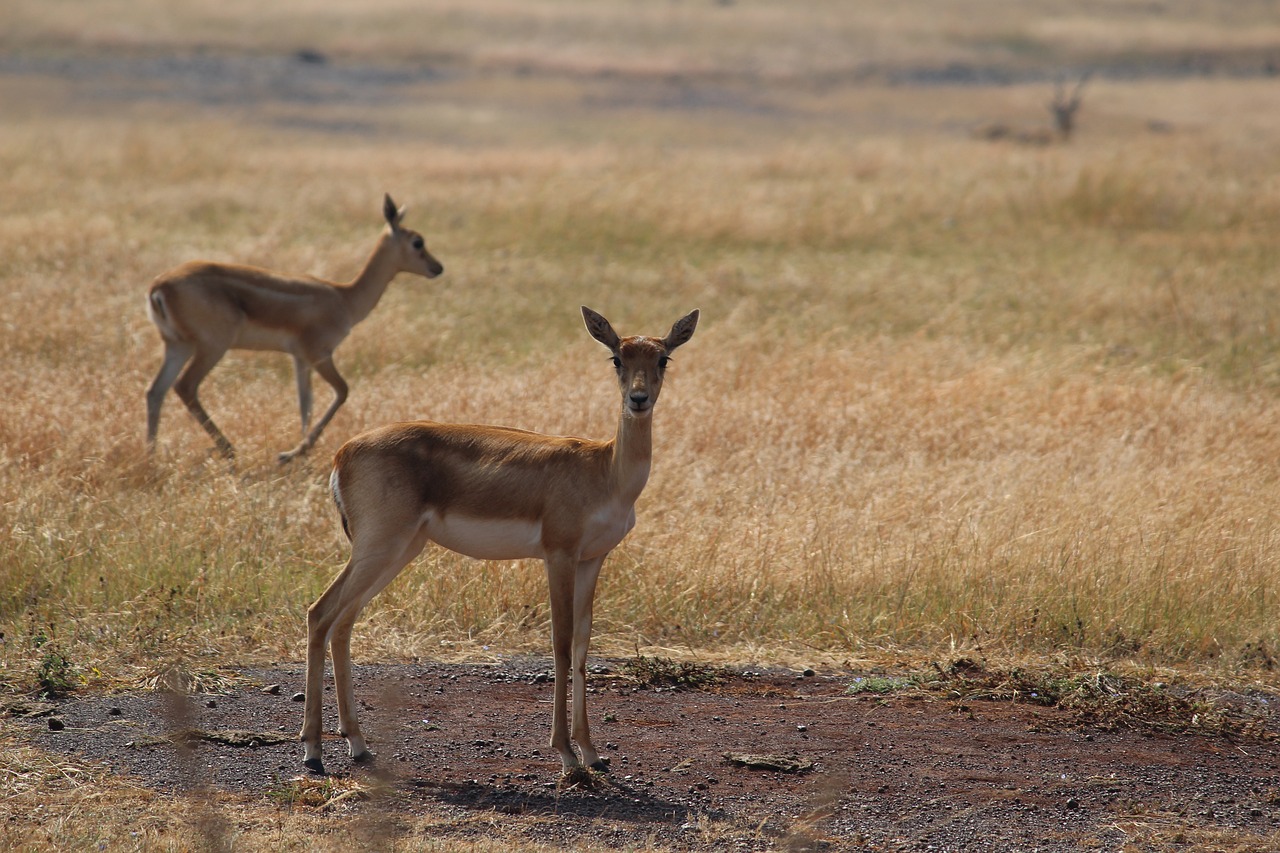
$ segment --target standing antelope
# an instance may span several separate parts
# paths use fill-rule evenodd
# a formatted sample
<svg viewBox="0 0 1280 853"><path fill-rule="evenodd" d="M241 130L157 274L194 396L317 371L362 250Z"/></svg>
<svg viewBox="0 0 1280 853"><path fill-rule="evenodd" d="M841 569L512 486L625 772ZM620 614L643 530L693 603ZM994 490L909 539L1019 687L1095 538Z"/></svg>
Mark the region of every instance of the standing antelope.
<svg viewBox="0 0 1280 853"><path fill-rule="evenodd" d="M1082 92L1085 85L1091 76L1091 72L1085 72L1068 98L1063 82L1060 78L1056 83L1053 100L1048 104L1048 108L1054 118L1054 124L1059 136L1064 142L1070 139L1074 130L1076 114L1082 104Z"/></svg>
<svg viewBox="0 0 1280 853"><path fill-rule="evenodd" d="M549 584L555 677L551 746L560 753L565 774L583 767L607 768L590 740L585 703L585 663L590 639L594 591L603 560L635 525L635 504L648 479L652 454L652 415L671 353L692 337L700 314L695 310L675 323L665 338L634 336L620 339L606 318L584 306L581 310L590 335L610 349L622 396L619 424L614 439L604 441L546 435L504 427L417 422L392 424L357 435L338 450L329 482L352 550L345 568L309 609L304 719L299 739L305 744L304 766L323 774L321 738L322 686L327 648L331 646L340 728L355 761L372 759L357 721L351 671L350 641L354 622L364 606L432 541L461 554L480 559L542 558ZM570 666L573 680L572 737L581 751L581 761L572 746L565 714Z"/></svg>
<svg viewBox="0 0 1280 853"><path fill-rule="evenodd" d="M233 447L200 404L197 394L201 382L230 349L277 351L291 355L294 360L303 437L296 447L278 456L282 464L309 450L348 396L348 386L333 364L333 353L355 326L372 312L394 276L403 271L434 279L444 268L428 251L421 234L401 227L404 211L386 194L383 213L388 225L359 275L349 284L332 283L310 277L291 277L248 266L198 261L183 264L159 276L150 287L147 308L164 341L164 360L147 393L147 446L154 451L162 403L171 386L226 458L234 457ZM312 402L311 378L313 369L332 386L336 398L308 434Z"/></svg>

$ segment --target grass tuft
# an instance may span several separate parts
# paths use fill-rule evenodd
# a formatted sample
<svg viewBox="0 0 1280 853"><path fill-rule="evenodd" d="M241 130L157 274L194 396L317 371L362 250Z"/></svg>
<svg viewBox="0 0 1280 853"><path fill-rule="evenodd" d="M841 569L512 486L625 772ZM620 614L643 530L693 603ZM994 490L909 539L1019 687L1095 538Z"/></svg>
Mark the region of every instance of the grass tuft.
<svg viewBox="0 0 1280 853"><path fill-rule="evenodd" d="M687 661L677 661L666 658L639 655L622 663L623 672L641 687L671 687L695 690L704 690L715 686L724 680L725 672L720 668Z"/></svg>
<svg viewBox="0 0 1280 853"><path fill-rule="evenodd" d="M1174 734L1193 734L1234 739L1272 741L1280 737L1269 725L1270 704L1277 699L1273 692L1256 692L1251 696L1212 688L1175 685L1147 676L1125 674L1104 670L1080 671L1080 667L989 670L965 657L944 668L940 666L909 681L923 690L944 693L953 698L1019 702L1071 711L1076 724L1100 730L1133 729Z"/></svg>
<svg viewBox="0 0 1280 853"><path fill-rule="evenodd" d="M369 788L353 780L327 776L319 779L297 778L281 782L267 792L267 798L281 808L292 810L331 811L369 799L371 795Z"/></svg>

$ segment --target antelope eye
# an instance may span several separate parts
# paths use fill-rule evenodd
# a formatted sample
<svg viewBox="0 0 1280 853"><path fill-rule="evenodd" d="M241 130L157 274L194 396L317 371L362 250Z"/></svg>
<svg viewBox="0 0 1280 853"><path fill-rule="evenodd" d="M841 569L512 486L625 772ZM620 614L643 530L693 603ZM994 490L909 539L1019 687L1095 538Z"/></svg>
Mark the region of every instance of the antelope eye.
<svg viewBox="0 0 1280 853"><path fill-rule="evenodd" d="M670 360L667 356L663 356L659 358L657 364L660 369L665 369L668 365Z"/></svg>
<svg viewBox="0 0 1280 853"><path fill-rule="evenodd" d="M422 250L425 244L423 238L419 236L414 238L412 242L412 247L416 250Z"/></svg>
<svg viewBox="0 0 1280 853"><path fill-rule="evenodd" d="M611 358L613 366L617 369L622 369L622 363L620 358L616 356Z"/></svg>

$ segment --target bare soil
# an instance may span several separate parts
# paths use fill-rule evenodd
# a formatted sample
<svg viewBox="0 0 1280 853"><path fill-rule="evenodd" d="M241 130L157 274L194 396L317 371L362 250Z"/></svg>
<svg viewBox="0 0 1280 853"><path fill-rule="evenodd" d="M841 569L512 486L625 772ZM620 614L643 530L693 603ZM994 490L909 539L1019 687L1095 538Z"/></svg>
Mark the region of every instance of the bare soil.
<svg viewBox="0 0 1280 853"><path fill-rule="evenodd" d="M505 831L532 841L572 844L575 839L622 846L653 844L685 849L1071 850L1179 849L1196 836L1233 840L1219 849L1276 849L1280 842L1280 726L1269 696L1220 695L1214 702L1250 720L1249 728L1206 735L1169 732L1156 721L1115 724L1077 710L906 688L890 693L848 692L861 676L849 672L725 671L719 680L694 689L639 682L625 662L597 662L589 679L594 741L611 760L611 771L578 788L559 784L559 758L548 746L552 684L548 661L528 657L493 665L438 664L357 667L356 680L365 731L378 757L371 766L352 764L338 735L330 685L326 690L326 761L334 783L373 793L331 807L380 815L377 824L393 834L409 816L500 814ZM301 721L302 666L240 672L219 694L181 694L152 690L74 696L23 720L32 741L48 750L103 762L135 784L182 797L222 792L298 809L308 783L295 735ZM743 755L778 764L777 769L742 765ZM457 820L457 833L475 832L475 822Z"/></svg>

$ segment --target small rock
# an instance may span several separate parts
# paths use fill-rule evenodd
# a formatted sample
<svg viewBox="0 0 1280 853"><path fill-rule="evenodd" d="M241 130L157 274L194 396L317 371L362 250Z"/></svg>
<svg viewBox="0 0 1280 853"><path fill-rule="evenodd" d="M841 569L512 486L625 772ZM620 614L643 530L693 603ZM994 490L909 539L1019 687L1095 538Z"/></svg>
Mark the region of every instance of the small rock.
<svg viewBox="0 0 1280 853"><path fill-rule="evenodd" d="M1074 810L1079 808L1080 806L1079 800L1075 798L1069 798L1066 803L1066 808L1070 810Z"/></svg>
<svg viewBox="0 0 1280 853"><path fill-rule="evenodd" d="M206 702L206 707L214 710L217 706L216 700L211 699Z"/></svg>
<svg viewBox="0 0 1280 853"><path fill-rule="evenodd" d="M802 773L815 769L815 761L794 754L786 755L759 755L755 754L726 752L723 757L731 764L757 770L764 770L788 773Z"/></svg>
<svg viewBox="0 0 1280 853"><path fill-rule="evenodd" d="M123 713L121 708L117 707L111 707L108 711L108 716L122 716Z"/></svg>
<svg viewBox="0 0 1280 853"><path fill-rule="evenodd" d="M277 684L272 684L265 687L261 690L262 693L270 695L279 695L281 691L281 685Z"/></svg>
<svg viewBox="0 0 1280 853"><path fill-rule="evenodd" d="M65 729L65 724L63 720L57 717L50 717L48 720L48 728L52 731L61 731Z"/></svg>
<svg viewBox="0 0 1280 853"><path fill-rule="evenodd" d="M293 702L305 702L305 692L297 692L291 697Z"/></svg>
<svg viewBox="0 0 1280 853"><path fill-rule="evenodd" d="M811 668L806 668L802 673L805 678L810 678L815 676L816 674L815 670Z"/></svg>

